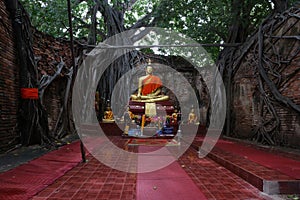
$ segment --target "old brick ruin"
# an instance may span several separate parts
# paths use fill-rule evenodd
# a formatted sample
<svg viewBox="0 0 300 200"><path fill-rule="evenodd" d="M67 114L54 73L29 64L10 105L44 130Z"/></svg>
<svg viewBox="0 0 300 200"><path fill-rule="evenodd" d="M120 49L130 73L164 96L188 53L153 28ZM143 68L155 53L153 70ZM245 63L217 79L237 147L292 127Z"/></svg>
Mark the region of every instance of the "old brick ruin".
<svg viewBox="0 0 300 200"><path fill-rule="evenodd" d="M275 74L272 78L273 82L278 83L278 90L283 96L287 97L300 106L300 71L300 55L299 50L300 44L299 40L290 38L300 33L300 20L287 14L287 21L272 32L273 38L267 36L264 42L265 55L274 60L271 64ZM255 130L261 123L261 118L271 118L270 114L261 114L261 112L266 112L267 108L263 106L260 98L258 77L259 75L256 70L258 65L257 61L258 59L256 46L254 44L245 56L240 65L233 80L233 108L234 118L233 120L234 134L239 137L244 138L251 138L253 135ZM300 114L279 103L274 103L275 112L276 112L280 120L279 132L285 146L299 148L300 144ZM294 14L299 16L299 10L296 10ZM284 37L289 39L281 39ZM263 86L267 89L267 85ZM280 79L276 80L278 76ZM268 88L266 91L269 93Z"/></svg>
<svg viewBox="0 0 300 200"><path fill-rule="evenodd" d="M71 54L70 49L69 42L61 39L57 39L33 29L34 46L33 47L36 58L38 62L37 63L39 79L44 75L48 75L52 76L55 72L57 66L62 60L65 64L66 68L71 66ZM57 120L60 108L61 108L64 96L64 89L66 85L67 81L65 75L65 71L63 70L60 76L55 79L53 83L49 85L44 94L44 98L43 102L46 108L48 114L49 130L53 130Z"/></svg>
<svg viewBox="0 0 300 200"><path fill-rule="evenodd" d="M19 71L22 64L18 63L17 56L16 46L10 13L6 7L5 2L1 0L0 5L1 22L0 25L0 53L0 74L1 72L0 81L0 152L4 152L13 148L20 143L20 133L18 127L18 120L19 106L21 99L20 94L19 75ZM69 42L62 39L58 39L38 31L32 26L33 47L35 58L37 62L38 72L38 81L44 75L53 75L59 62L63 59L66 67L71 66L71 60ZM64 95L63 93L66 83L66 79L64 75L65 71L63 70L61 74L45 91L43 102L48 114L49 128L52 131L56 123Z"/></svg>
<svg viewBox="0 0 300 200"><path fill-rule="evenodd" d="M207 86L203 78L204 74L207 79L213 80L212 73L206 72L204 67L196 69L198 66L194 65L184 58L179 56L169 56L167 57L154 55L150 57L153 62L158 62L153 64L154 70L154 74L164 78L163 85L170 85L174 87L174 91L167 93L174 105L181 109L186 109L181 111L185 113L189 113L192 108L198 106L199 110L197 117L201 126L206 124L207 111L209 104L209 100ZM189 92L194 92L195 94L200 100L197 105L192 105L189 103L191 99ZM184 105L175 105L178 103L175 98L181 98ZM188 116L182 116L182 123L186 122ZM176 71L168 70L168 67L170 67ZM177 77L182 76L186 81ZM192 91L186 90L191 87ZM164 64L161 66L159 65Z"/></svg>
<svg viewBox="0 0 300 200"><path fill-rule="evenodd" d="M19 142L20 134L18 128L18 108L20 100L19 71L21 66L17 61L15 42L11 19L3 1L4 0L0 0L0 7L0 74L0 152L4 152L15 147ZM233 107L234 118L233 123L235 137L250 138L258 122L259 116L258 111L260 103L257 97L257 85L256 74L254 70L255 64L253 54L254 48L246 54L234 78L233 86L234 90ZM52 75L61 59L65 62L66 66L71 66L69 43L64 40L55 38L37 31L33 27L34 53L37 60L39 79L45 74ZM198 89L201 100L199 117L202 124L206 124L206 113L209 102L206 89L204 87L202 77L194 70L192 65L187 62L183 59L178 57L170 57L161 62L157 57L157 62L172 66L178 71L184 74L189 83L193 85ZM280 131L285 138L287 146L300 147L300 115L280 105L275 105L281 120ZM44 96L44 104L47 110L50 130L55 126L62 102L63 92L66 82L63 72L47 89ZM292 99L296 104L300 105L300 75L299 71L300 65L300 53L281 71L282 76L289 74L293 71L299 72L293 78L283 84L279 91L284 95ZM287 24L283 25L281 29L277 31L280 36L280 31L293 35L300 32L300 23L291 18L289 23L296 24L293 29ZM289 53L297 48L297 45L278 42L275 44L278 51ZM164 73L158 71L155 73Z"/></svg>
<svg viewBox="0 0 300 200"><path fill-rule="evenodd" d="M0 153L19 143L18 142L19 133L18 128L18 118L17 120L20 94L19 81L19 68L17 64L17 58L15 46L11 20L8 12L5 6L4 1L0 1L0 14L1 18L0 29Z"/></svg>

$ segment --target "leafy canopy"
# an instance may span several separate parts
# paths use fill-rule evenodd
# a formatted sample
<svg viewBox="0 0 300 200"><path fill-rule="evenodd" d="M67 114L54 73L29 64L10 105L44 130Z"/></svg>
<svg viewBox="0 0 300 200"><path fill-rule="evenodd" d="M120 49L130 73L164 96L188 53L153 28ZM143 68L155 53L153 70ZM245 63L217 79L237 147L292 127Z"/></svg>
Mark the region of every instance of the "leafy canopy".
<svg viewBox="0 0 300 200"><path fill-rule="evenodd" d="M98 0L102 5L106 5L101 2L106 2L111 9L116 11L121 15L119 23L123 26L125 30L144 20L143 26L155 26L177 31L186 35L192 38L199 43L222 43L227 42L233 24L239 23L239 26L245 29L244 34L245 38L253 33L264 18L271 13L274 8L272 1L250 0L221 0L217 1L213 0L189 0L185 1L179 0L109 0ZM37 29L41 31L57 37L68 37L68 21L67 0L20 0L28 11L33 24ZM80 38L88 38L91 28L95 5L97 1L91 0L71 0L74 32L75 37ZM98 42L104 40L107 35L107 24L106 15L102 13L100 7L96 13L96 30ZM219 47L208 47L208 52L212 54L212 57L216 58L221 48Z"/></svg>

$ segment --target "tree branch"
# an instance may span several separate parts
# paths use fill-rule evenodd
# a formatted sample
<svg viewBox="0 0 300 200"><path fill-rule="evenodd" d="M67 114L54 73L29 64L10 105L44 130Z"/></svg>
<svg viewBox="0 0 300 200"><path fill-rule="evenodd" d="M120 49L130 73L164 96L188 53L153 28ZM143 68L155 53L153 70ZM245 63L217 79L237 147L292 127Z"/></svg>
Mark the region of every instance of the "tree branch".
<svg viewBox="0 0 300 200"><path fill-rule="evenodd" d="M151 12L149 13L148 13L143 17L137 21L134 25L133 25L128 29L134 29L142 27L147 25L148 19L149 21L152 16L152 12Z"/></svg>
<svg viewBox="0 0 300 200"><path fill-rule="evenodd" d="M128 10L127 11L131 10L133 6L136 2L138 0L131 0L126 4L124 4L124 10Z"/></svg>
<svg viewBox="0 0 300 200"><path fill-rule="evenodd" d="M263 41L262 24L259 29L258 42L259 46L258 65L258 69L261 76L268 86L273 95L277 101L282 103L291 108L297 112L300 113L300 106L299 106L290 100L290 99L283 96L281 94L278 90L276 86L274 84L269 78L263 66Z"/></svg>

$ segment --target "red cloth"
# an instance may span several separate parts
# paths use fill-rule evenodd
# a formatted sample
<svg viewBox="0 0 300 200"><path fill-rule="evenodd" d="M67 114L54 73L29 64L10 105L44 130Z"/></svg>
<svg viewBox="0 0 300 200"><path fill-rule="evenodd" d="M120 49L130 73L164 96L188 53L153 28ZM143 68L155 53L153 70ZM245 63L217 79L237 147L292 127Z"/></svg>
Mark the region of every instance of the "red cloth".
<svg viewBox="0 0 300 200"><path fill-rule="evenodd" d="M21 88L21 95L22 99L38 99L38 88Z"/></svg>
<svg viewBox="0 0 300 200"><path fill-rule="evenodd" d="M142 95L146 95L150 94L154 92L159 88L162 86L162 82L160 78L158 76L150 75L149 76L145 78L142 82L142 92L141 90Z"/></svg>

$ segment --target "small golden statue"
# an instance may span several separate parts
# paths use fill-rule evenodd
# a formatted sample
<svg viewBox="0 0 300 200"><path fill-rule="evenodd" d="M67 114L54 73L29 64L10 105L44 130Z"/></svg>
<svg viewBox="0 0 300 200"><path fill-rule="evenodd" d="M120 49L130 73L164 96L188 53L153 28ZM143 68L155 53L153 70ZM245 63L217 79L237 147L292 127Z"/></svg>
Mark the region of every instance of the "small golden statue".
<svg viewBox="0 0 300 200"><path fill-rule="evenodd" d="M106 111L104 113L104 117L103 121L106 122L114 122L114 117L111 107L108 106L106 109Z"/></svg>
<svg viewBox="0 0 300 200"><path fill-rule="evenodd" d="M169 98L169 97L161 93L162 83L161 79L157 76L153 75L153 69L152 67L149 63L146 69L146 75L139 78L138 83L138 93L133 95L131 95L131 100L135 101L144 102L156 102L166 100L170 99Z"/></svg>
<svg viewBox="0 0 300 200"><path fill-rule="evenodd" d="M189 113L188 120L188 124L193 124L197 123L197 116L194 112L194 109L191 109L191 112Z"/></svg>
<svg viewBox="0 0 300 200"><path fill-rule="evenodd" d="M177 110L178 109L175 109L171 116L174 121L177 121L177 115L178 117Z"/></svg>

